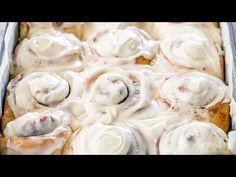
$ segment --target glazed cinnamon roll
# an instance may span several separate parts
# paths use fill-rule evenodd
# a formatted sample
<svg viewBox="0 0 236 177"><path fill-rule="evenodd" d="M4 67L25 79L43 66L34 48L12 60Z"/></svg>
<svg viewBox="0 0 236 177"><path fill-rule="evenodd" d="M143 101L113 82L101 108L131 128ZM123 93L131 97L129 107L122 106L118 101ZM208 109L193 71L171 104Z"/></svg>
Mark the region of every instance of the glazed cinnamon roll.
<svg viewBox="0 0 236 177"><path fill-rule="evenodd" d="M81 54L81 48L80 41L76 37L71 34L57 32L52 34L46 33L41 35L35 36L29 39L25 39L20 43L18 45L16 49L14 54L12 71L13 75L16 75L22 73L33 71L38 71L42 70L46 71L67 70L79 71L82 69Z"/></svg>
<svg viewBox="0 0 236 177"><path fill-rule="evenodd" d="M130 119L126 121L119 122L118 125L129 129L133 129L137 131L139 134L143 135L143 141L146 145L148 150L147 153L149 155L159 155L159 149L158 145L161 137L162 137L163 133L170 129L172 129L178 126L180 126L191 121L191 120L173 115L169 114L167 115L160 115L153 118L139 120L135 119Z"/></svg>
<svg viewBox="0 0 236 177"><path fill-rule="evenodd" d="M84 88L82 99L85 110L86 116L79 117L73 121L75 121L72 127L73 129L77 129L83 125L87 125L96 122L101 122L107 124L113 123L118 120L125 120L133 118L138 119L146 119L151 117L162 112L162 105L157 104L154 99L150 81L150 73L145 70L130 70L125 71L119 68L113 67L101 67L103 68L89 70L84 75L85 79Z"/></svg>
<svg viewBox="0 0 236 177"><path fill-rule="evenodd" d="M149 64L154 58L157 51L157 43L151 39L151 37L145 32L137 28L133 27L128 27L124 29L117 29L105 32L97 36L92 44L88 44L91 48L89 53L87 56L87 60L90 65L94 66L94 64L103 64L101 65L108 64L116 65L133 64Z"/></svg>
<svg viewBox="0 0 236 177"><path fill-rule="evenodd" d="M51 33L55 32L55 30L54 26L52 22L21 22L20 25L20 38L21 40L25 38L30 38L35 35L39 35L45 33Z"/></svg>
<svg viewBox="0 0 236 177"><path fill-rule="evenodd" d="M52 109L54 110L37 110L37 112L31 112L27 113L20 117L8 123L6 127L3 132L5 137L0 138L0 147L1 153L6 154L60 154L62 151L65 143L71 133L71 129L69 127L70 118L65 112L58 110Z"/></svg>
<svg viewBox="0 0 236 177"><path fill-rule="evenodd" d="M215 125L208 122L203 122L195 121L190 123L182 125L168 131L164 132L160 139L158 146L159 146L159 153L162 154L230 154L227 144L228 140L226 133Z"/></svg>
<svg viewBox="0 0 236 177"><path fill-rule="evenodd" d="M229 128L230 121L229 112L229 103L230 101L228 93L228 89L226 85L222 81L215 77L210 75L198 72L192 72L172 76L166 78L159 91L158 96L155 97L159 100L161 100L169 105L171 110L180 114L185 117L191 117L198 120L202 120L209 121L215 124L222 129L227 132Z"/></svg>
<svg viewBox="0 0 236 177"><path fill-rule="evenodd" d="M22 75L18 75L15 79L11 80L7 88L9 94L7 98L8 103L10 108L13 112L16 118L25 114L30 111L33 111L39 109L52 108L59 108L69 113L73 116L80 113L80 106L82 110L82 105L80 97L83 87L81 78L79 77L77 73L70 71L59 74L61 75L50 72L35 72L28 74Z"/></svg>
<svg viewBox="0 0 236 177"><path fill-rule="evenodd" d="M152 27L152 23L134 22L87 22L79 24L82 25L83 32L81 40L93 40L96 36L105 32L106 32L117 29L123 29L129 26L134 26L140 29L147 31Z"/></svg>
<svg viewBox="0 0 236 177"><path fill-rule="evenodd" d="M148 119L144 119L140 120L133 117L127 120L119 121L110 125L100 123L96 123L91 125L80 128L74 132L66 145L64 150L64 154L150 154L155 155L159 154L158 146L157 145L163 133L169 129L174 128L183 124L190 121L188 119L184 119L174 116L169 115Z"/></svg>
<svg viewBox="0 0 236 177"><path fill-rule="evenodd" d="M235 132L229 132L229 140L226 134L229 130L230 118L228 87L223 83L224 75L224 67L221 34L217 23L194 23L188 22L170 23L141 23L137 22L121 23L54 22L44 23L22 22L20 26L20 33L21 41L15 50L11 66L11 80L7 88L4 112L2 122L3 136L0 136L0 154L7 154L227 154L236 153Z"/></svg>
<svg viewBox="0 0 236 177"><path fill-rule="evenodd" d="M100 123L96 123L92 125L84 128L80 130L75 131L65 147L64 154L131 154L147 154L148 152L147 147L144 136L139 130L133 129L129 129L121 126L115 125L105 125Z"/></svg>
<svg viewBox="0 0 236 177"><path fill-rule="evenodd" d="M181 34L168 36L163 39L160 43L160 57L157 62L157 66L162 70L179 72L179 70L183 70L188 71L195 70L207 73L215 76L223 80L224 76L224 68L223 55L216 49L215 45L211 44L207 38L202 35L198 35L193 33L191 34Z"/></svg>
<svg viewBox="0 0 236 177"><path fill-rule="evenodd" d="M41 33L49 33L54 32L58 30L64 32L73 34L77 37L82 40L90 40L94 39L95 36L106 31L112 30L115 29L122 29L127 27L128 26L135 26L139 28L144 30L148 30L151 26L152 28L152 23L134 22L124 22L122 23L114 22L65 22L21 22L20 25L20 37L21 39L28 38Z"/></svg>
<svg viewBox="0 0 236 177"><path fill-rule="evenodd" d="M187 29L193 29L192 27L196 28L202 32L205 36L217 46L220 47L222 46L222 39L220 30L219 25L217 22L211 22L205 23L207 22L203 23L205 22L199 23L190 23L184 22L186 23L181 23L181 25L184 25L187 31Z"/></svg>
<svg viewBox="0 0 236 177"><path fill-rule="evenodd" d="M161 22L156 23L153 23L151 28L149 28L149 32L152 37L157 40L159 40L164 38L167 36L179 34L202 34L206 37L214 44L218 46L221 46L222 44L222 40L220 30L218 23L214 22L180 22L176 23L170 22Z"/></svg>

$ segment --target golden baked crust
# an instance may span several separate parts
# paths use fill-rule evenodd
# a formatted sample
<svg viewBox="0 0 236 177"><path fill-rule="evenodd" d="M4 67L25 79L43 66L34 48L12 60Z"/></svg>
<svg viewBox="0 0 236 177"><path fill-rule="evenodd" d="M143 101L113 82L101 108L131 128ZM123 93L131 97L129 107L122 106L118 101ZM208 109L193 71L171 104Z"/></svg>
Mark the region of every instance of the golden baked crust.
<svg viewBox="0 0 236 177"><path fill-rule="evenodd" d="M5 98L4 107L2 121L1 123L2 131L4 130L8 122L9 122L15 119L15 117L9 105L8 104L7 97ZM8 93L7 94L8 96Z"/></svg>
<svg viewBox="0 0 236 177"><path fill-rule="evenodd" d="M27 22L21 22L20 25L20 40L24 40L23 39L28 37L29 30L29 26Z"/></svg>
<svg viewBox="0 0 236 177"><path fill-rule="evenodd" d="M0 137L0 155L6 154L7 150L7 138L5 137Z"/></svg>
<svg viewBox="0 0 236 177"><path fill-rule="evenodd" d="M63 150L62 154L65 155L69 155L72 150L71 144L72 138L72 136L71 136L66 143Z"/></svg>
<svg viewBox="0 0 236 177"><path fill-rule="evenodd" d="M229 131L230 125L230 104L228 103L217 103L217 104L207 109L208 112L210 117L208 121L216 125L222 129L227 133ZM156 90L155 96L155 100L157 101L161 101L165 102L170 108L171 104L169 102L162 98L159 92L159 90ZM200 121L204 121L208 119L209 118L204 117L201 115L196 114L194 118L193 119Z"/></svg>
<svg viewBox="0 0 236 177"><path fill-rule="evenodd" d="M201 115L196 115L195 120L201 121L210 120L208 121L214 124L223 130L227 133L229 131L230 123L230 107L229 103L217 103L217 104L207 109L210 118L209 119Z"/></svg>
<svg viewBox="0 0 236 177"><path fill-rule="evenodd" d="M61 155L62 153L62 149L58 149L54 151L51 155Z"/></svg>
<svg viewBox="0 0 236 177"><path fill-rule="evenodd" d="M70 25L63 25L63 23L54 23L54 26L56 26L56 28L61 28L62 31L73 34L80 39L84 38L83 37L84 32L86 25L85 27L85 23L81 22L77 24L73 24L73 23Z"/></svg>
<svg viewBox="0 0 236 177"><path fill-rule="evenodd" d="M220 57L220 62L222 74L222 78L220 79L225 80L225 71L224 73L225 69L225 62L224 57L222 54Z"/></svg>
<svg viewBox="0 0 236 177"><path fill-rule="evenodd" d="M136 64L144 64L149 65L151 61L152 60L148 60L146 59L142 56L141 56L137 58L136 59Z"/></svg>
<svg viewBox="0 0 236 177"><path fill-rule="evenodd" d="M215 105L208 109L210 116L210 122L216 125L221 128L227 133L229 131L230 123L230 116L229 111L230 113L230 107L229 103L219 103Z"/></svg>
<svg viewBox="0 0 236 177"><path fill-rule="evenodd" d="M218 28L220 27L219 22L213 22L213 25Z"/></svg>

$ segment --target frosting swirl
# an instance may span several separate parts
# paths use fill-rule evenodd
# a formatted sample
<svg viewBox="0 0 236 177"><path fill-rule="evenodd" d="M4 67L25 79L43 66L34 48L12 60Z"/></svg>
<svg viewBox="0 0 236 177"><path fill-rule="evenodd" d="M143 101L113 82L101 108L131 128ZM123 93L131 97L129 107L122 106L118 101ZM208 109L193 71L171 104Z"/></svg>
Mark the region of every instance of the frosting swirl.
<svg viewBox="0 0 236 177"><path fill-rule="evenodd" d="M87 55L89 59L88 63L91 62L90 65L102 63L100 64L135 64L133 63L142 64L148 64L154 58L157 48L156 42L152 40L148 34L141 30L134 27L128 27L124 29L116 29L102 33L96 37L93 43L89 44L91 49L90 50L90 56L88 53ZM140 61L142 57L144 61L140 62L139 63L138 58Z"/></svg>
<svg viewBox="0 0 236 177"><path fill-rule="evenodd" d="M69 93L69 85L67 81L54 74L46 74L34 79L29 81L29 85L30 91L32 95L37 102L47 106L50 105L63 101L68 95Z"/></svg>
<svg viewBox="0 0 236 177"><path fill-rule="evenodd" d="M158 23L153 23L152 28L150 28L149 32L154 39L159 40L171 35L184 34L192 34L203 35L212 43L220 47L222 44L222 40L220 30L216 24L214 23L208 22L210 23L202 22L204 23L200 22L180 22L176 23L170 22L156 22Z"/></svg>
<svg viewBox="0 0 236 177"><path fill-rule="evenodd" d="M148 77L148 73L144 70L132 71L125 71L121 69L114 67L103 67L99 69L88 70L84 75L86 81L82 98L83 103L85 108L86 118L83 116L83 120L79 117L75 120L73 129L79 128L78 127L96 122L100 122L104 123L109 124L117 120L121 120L130 119L134 117L137 119L145 119L154 115L158 113L157 106L152 95L150 81Z"/></svg>
<svg viewBox="0 0 236 177"><path fill-rule="evenodd" d="M205 22L199 23L201 22L196 23L190 22L186 22L184 23L179 23L182 25L187 27L184 28L189 29L187 28L191 29L191 27L197 28L199 31L200 29L203 34L204 32L204 35L216 45L220 47L222 45L222 41L220 29L217 24L216 24L212 22L204 23Z"/></svg>
<svg viewBox="0 0 236 177"><path fill-rule="evenodd" d="M142 140L142 137L138 134L129 129L120 126L114 125L107 125L96 123L88 127L86 127L81 130L77 130L72 136L71 143L65 153L72 154L146 154L147 150L145 144Z"/></svg>
<svg viewBox="0 0 236 177"><path fill-rule="evenodd" d="M84 22L86 23L79 24L76 26L80 25L84 27L82 27L83 32L81 40L93 40L96 36L105 32L117 29L123 29L129 26L134 26L140 29L141 29L145 30L150 28L152 25L152 23L134 22L124 22L126 23L120 22L104 22L106 23L100 22Z"/></svg>
<svg viewBox="0 0 236 177"><path fill-rule="evenodd" d="M172 105L177 104L184 104L199 108L208 108L218 103L218 102L222 102L226 100L228 98L227 95L227 86L220 80L210 75L198 72L189 72L191 73L187 73L170 77L168 80L166 80L162 86L161 91L161 96L168 100Z"/></svg>
<svg viewBox="0 0 236 177"><path fill-rule="evenodd" d="M68 69L78 71L82 70L81 55L81 48L80 41L76 37L71 34L57 32L52 34L47 33L36 36L29 39L24 39L18 46L15 51L13 62L13 68L15 72L13 73L16 75L23 72L44 70L45 71L65 70Z"/></svg>
<svg viewBox="0 0 236 177"><path fill-rule="evenodd" d="M3 133L5 137L1 138L1 146L6 146L8 154L60 154L64 148L64 154L228 154L230 149L234 154L235 148L235 132L229 132L229 140L221 128L227 132L229 123L228 115L229 105L227 86L219 78L223 80L223 59L222 44L219 27L212 23L85 23L51 22L49 23L21 23L21 38L25 39L17 46L12 65L12 75L16 76L8 85L8 103L16 119L8 123ZM70 126L74 131L73 135ZM208 122L203 122L209 118Z"/></svg>
<svg viewBox="0 0 236 177"><path fill-rule="evenodd" d="M163 134L160 140L159 145L159 150L160 154L228 154L229 152L227 145L227 135L224 133L225 132L213 124L205 122L193 121L195 122L188 123L171 130L168 131Z"/></svg>
<svg viewBox="0 0 236 177"><path fill-rule="evenodd" d="M168 61L171 65L175 65L181 68L182 67L189 69L193 69L210 74L211 74L217 77L222 78L223 77L223 73L221 67L221 63L222 63L219 52L218 52L216 47L209 42L203 35L189 34L181 34L177 35L174 35L168 36L161 41L160 44L161 56Z"/></svg>
<svg viewBox="0 0 236 177"><path fill-rule="evenodd" d="M80 99L82 88L82 80L77 73L71 71L65 72L59 75L51 72L34 72L27 75L19 75L14 79L10 82L7 88L10 94L7 99L10 106L14 113L15 117L18 117L28 112L28 111L32 111L36 109L40 109L52 107L57 107L67 112L72 114L76 114L73 107L77 107L78 110L81 106Z"/></svg>

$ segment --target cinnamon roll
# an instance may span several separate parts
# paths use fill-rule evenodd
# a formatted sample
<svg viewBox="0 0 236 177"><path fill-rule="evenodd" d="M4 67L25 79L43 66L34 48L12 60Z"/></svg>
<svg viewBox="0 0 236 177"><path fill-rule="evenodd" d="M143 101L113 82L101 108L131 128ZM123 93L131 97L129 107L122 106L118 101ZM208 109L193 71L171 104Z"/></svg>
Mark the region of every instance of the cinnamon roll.
<svg viewBox="0 0 236 177"><path fill-rule="evenodd" d="M179 34L201 34L208 38L212 43L218 46L221 46L222 44L222 40L219 25L218 27L218 23L214 22L180 22L176 23L170 22L161 22L156 23L153 23L153 24L149 30L150 35L155 39L158 40L165 38L167 36Z"/></svg>
<svg viewBox="0 0 236 177"><path fill-rule="evenodd" d="M152 27L152 23L132 22L124 22L122 23L114 22L65 22L21 22L20 25L20 37L21 39L28 38L43 33L49 33L54 32L58 30L64 32L73 34L77 37L82 40L90 40L94 39L95 36L106 31L112 30L115 29L122 29L127 27L128 26L135 26L139 28L144 30L148 29Z"/></svg>
<svg viewBox="0 0 236 177"><path fill-rule="evenodd" d="M223 81L224 77L224 66L221 35L218 23L211 22L207 23L174 22L162 23L157 22L145 23L140 22L118 23L56 22L37 23L33 22L21 22L20 27L20 36L21 40L15 50L11 65L10 81L7 87L2 123L3 136L0 135L0 154L142 154L236 154L235 131L228 132L230 124L229 108L230 100L227 87Z"/></svg>
<svg viewBox="0 0 236 177"><path fill-rule="evenodd" d="M39 35L45 33L51 33L55 32L55 30L54 26L52 22L21 22L20 25L20 39L23 40L25 38L30 38L35 35Z"/></svg>
<svg viewBox="0 0 236 177"><path fill-rule="evenodd" d="M145 70L129 70L125 71L119 68L113 67L103 67L99 69L86 70L88 71L84 75L85 81L84 85L84 89L82 97L82 101L84 106L85 112L82 117L78 117L74 121L72 128L76 129L84 125L91 124L95 122L101 122L106 124L110 124L119 120L125 120L133 118L138 119L146 119L161 113L164 104L157 104L155 101L152 90L150 80L150 72Z"/></svg>
<svg viewBox="0 0 236 177"><path fill-rule="evenodd" d="M71 130L68 125L70 121L70 119L68 115L62 111L58 110L37 110L37 112L30 112L8 123L6 127L3 132L5 137L0 138L0 149L3 154L60 154L62 151L65 143L71 133Z"/></svg>
<svg viewBox="0 0 236 177"><path fill-rule="evenodd" d="M190 72L188 73L180 74L165 78L165 80L161 86L159 91L157 94L156 99L161 100L169 105L171 110L178 113L185 117L191 117L197 120L209 121L215 124L222 129L227 132L229 128L230 121L229 112L229 103L230 101L228 93L228 89L226 85L222 81L215 77L210 75L198 72Z"/></svg>
<svg viewBox="0 0 236 177"><path fill-rule="evenodd" d="M179 70L190 71L195 70L207 73L215 76L223 80L224 76L224 72L223 67L224 69L223 55L217 49L214 45L210 43L208 39L202 35L195 34L193 33L189 34L183 33L185 34L171 35L166 37L160 41L160 56L157 60L157 65L161 70L170 71L174 71L179 72Z"/></svg>
<svg viewBox="0 0 236 177"><path fill-rule="evenodd" d="M117 125L119 125L128 129L132 129L136 130L136 132L142 135L143 135L143 140L142 140L147 147L147 154L150 155L159 155L159 148L158 146L160 139L164 133L165 132L170 129L172 129L178 126L180 126L191 121L191 120L185 118L179 117L175 115L168 114L166 115L157 116L153 118L139 120L135 119L130 119L126 121L119 122Z"/></svg>
<svg viewBox="0 0 236 177"><path fill-rule="evenodd" d="M159 146L159 153L162 154L230 154L227 143L228 141L226 133L215 125L208 122L203 122L195 121L190 123L182 125L164 132L160 139L158 146Z"/></svg>
<svg viewBox="0 0 236 177"><path fill-rule="evenodd" d="M59 74L61 75L50 72L35 72L28 74L22 75L18 75L15 79L11 80L7 88L9 94L7 98L8 103L16 118L25 114L30 111L33 111L38 109L53 108L59 108L72 115L80 114L80 107L83 108L80 97L82 93L83 85L82 86L83 81L78 75L77 73L70 71Z"/></svg>
<svg viewBox="0 0 236 177"><path fill-rule="evenodd" d="M94 123L94 124L77 129L72 135L64 149L64 154L130 154L150 154L155 155L159 154L158 145L159 141L164 132L165 132L169 129L182 125L190 120L180 118L175 116L167 116L155 117L155 118L139 120L134 118L117 122L110 125L99 123Z"/></svg>
<svg viewBox="0 0 236 177"><path fill-rule="evenodd" d="M92 125L84 128L80 130L75 131L65 147L64 154L131 154L147 154L147 146L145 143L144 135L141 134L139 130L131 129L116 125L105 125L100 123L96 123Z"/></svg>
<svg viewBox="0 0 236 177"><path fill-rule="evenodd" d="M220 30L219 25L217 22L210 22L206 23L208 22L203 23L205 22L199 23L190 23L184 22L186 23L180 23L185 26L187 26L184 28L189 29L187 28L191 29L191 27L197 28L199 30L210 40L217 46L220 47L222 46L222 39Z"/></svg>
<svg viewBox="0 0 236 177"><path fill-rule="evenodd" d="M94 40L94 38L98 35L102 34L102 33L117 29L123 29L129 26L134 26L140 29L148 31L152 26L152 23L134 22L87 22L81 24L82 26L83 32L81 40L85 40L83 41L90 40Z"/></svg>
<svg viewBox="0 0 236 177"><path fill-rule="evenodd" d="M109 31L103 33L97 36L96 37L93 43L88 43L87 45L90 49L87 55L87 63L92 66L96 64L107 65L113 65L136 64L150 64L154 58L157 51L157 43L151 39L151 37L145 32L137 28L133 27L128 27L124 29L116 29Z"/></svg>
<svg viewBox="0 0 236 177"><path fill-rule="evenodd" d="M22 73L34 71L45 71L68 70L79 71L82 69L81 52L81 46L80 42L76 37L71 34L57 32L52 34L47 33L40 35L35 36L29 39L25 39L19 43L16 49L14 54L12 70L12 74L15 75Z"/></svg>

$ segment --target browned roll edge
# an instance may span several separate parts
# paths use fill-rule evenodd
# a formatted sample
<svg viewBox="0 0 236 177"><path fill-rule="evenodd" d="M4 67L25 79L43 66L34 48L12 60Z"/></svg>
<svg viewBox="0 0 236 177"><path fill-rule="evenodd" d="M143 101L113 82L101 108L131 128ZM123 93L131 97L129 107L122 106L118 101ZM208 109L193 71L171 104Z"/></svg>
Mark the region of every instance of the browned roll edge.
<svg viewBox="0 0 236 177"><path fill-rule="evenodd" d="M229 130L231 121L230 120L230 107L229 103L219 103L215 105L208 109L210 116L211 117L210 122L216 125L222 129L227 133Z"/></svg>
<svg viewBox="0 0 236 177"><path fill-rule="evenodd" d="M15 117L9 105L8 106L7 96L10 94L8 93L7 93L5 98L4 105L2 120L1 121L1 125L2 131L4 130L8 122L9 122L15 119Z"/></svg>
<svg viewBox="0 0 236 177"><path fill-rule="evenodd" d="M27 22L21 22L20 25L20 30L19 28L20 32L19 35L20 33L20 40L24 40L23 39L28 37L29 30L29 26Z"/></svg>
<svg viewBox="0 0 236 177"><path fill-rule="evenodd" d="M71 145L72 142L74 137L78 135L82 129L78 129L73 133L72 133L65 143L64 150L63 148L62 155L69 155L72 148Z"/></svg>

